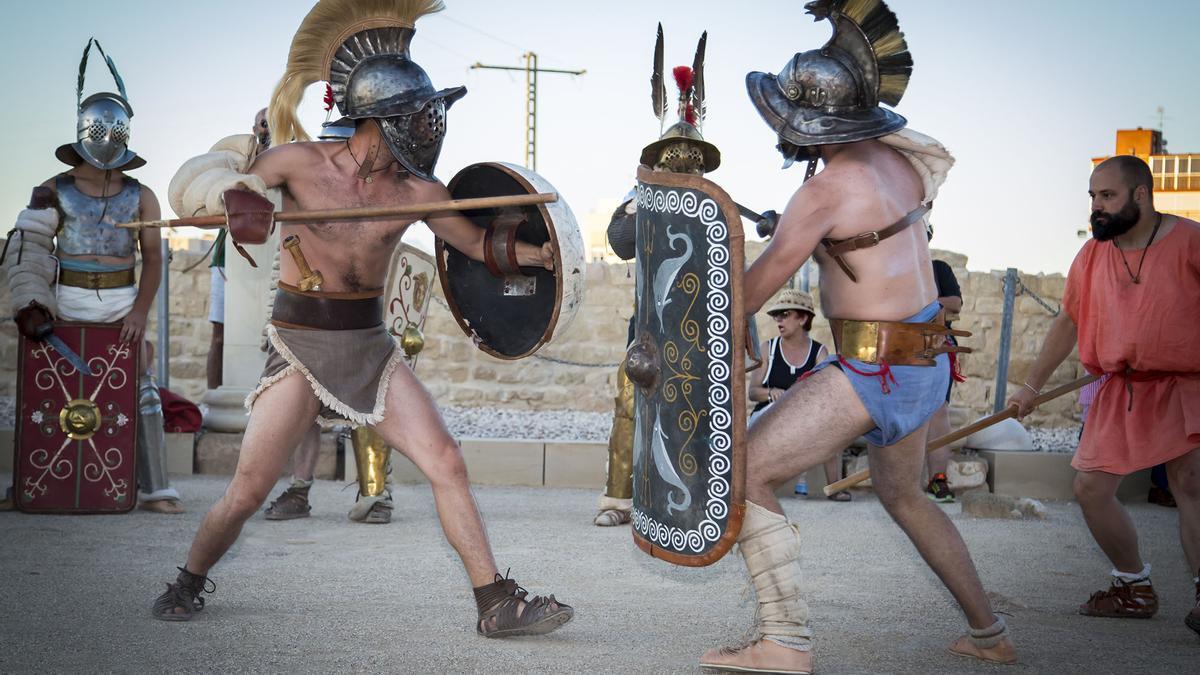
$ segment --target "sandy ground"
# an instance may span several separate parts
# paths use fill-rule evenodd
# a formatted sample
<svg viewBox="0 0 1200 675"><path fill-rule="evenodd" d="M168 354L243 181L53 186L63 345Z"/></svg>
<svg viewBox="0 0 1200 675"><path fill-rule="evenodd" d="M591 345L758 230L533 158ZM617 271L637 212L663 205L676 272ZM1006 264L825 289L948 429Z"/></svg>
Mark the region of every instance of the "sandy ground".
<svg viewBox="0 0 1200 675"><path fill-rule="evenodd" d="M151 619L149 606L182 561L205 508L221 494L225 478L200 476L177 479L190 511L179 517L136 512L121 516L62 517L0 512L0 672L86 672L531 672L642 673L697 672L697 658L707 647L737 640L752 614L742 563L736 553L706 569L675 568L634 551L628 527L603 529L590 525L596 495L580 490L481 488L476 491L501 565L534 593L553 593L578 609L575 620L549 637L503 641L482 639L474 634L475 608L465 576L438 527L427 486L399 487L394 523L385 527L352 524L344 517L355 493L333 482L318 482L313 489L314 517L290 522L250 521L234 549L212 573L218 587L206 610L189 624L168 624ZM950 598L875 500L861 493L852 504L788 499L786 509L803 526L805 585L817 634L817 665L819 673L1065 672L1193 672L1200 657L1200 639L1181 622L1193 603L1192 582L1179 548L1175 511L1143 504L1131 506L1163 605L1158 616L1149 622L1078 617L1075 607L1106 582L1107 567L1073 504L1050 504L1046 521L990 521L963 517L956 506L945 507L965 536L989 591L1013 629L1022 664L1008 668L966 662L945 652L964 625Z"/></svg>

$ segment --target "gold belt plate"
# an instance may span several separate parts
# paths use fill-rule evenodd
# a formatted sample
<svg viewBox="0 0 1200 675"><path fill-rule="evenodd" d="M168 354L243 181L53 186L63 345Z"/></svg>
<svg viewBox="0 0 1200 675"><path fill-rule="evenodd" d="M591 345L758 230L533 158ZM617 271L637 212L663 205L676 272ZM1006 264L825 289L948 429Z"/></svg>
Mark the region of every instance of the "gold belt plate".
<svg viewBox="0 0 1200 675"><path fill-rule="evenodd" d="M839 352L842 356L869 363L875 363L878 358L878 330L879 326L877 322L852 321L846 320L842 326Z"/></svg>

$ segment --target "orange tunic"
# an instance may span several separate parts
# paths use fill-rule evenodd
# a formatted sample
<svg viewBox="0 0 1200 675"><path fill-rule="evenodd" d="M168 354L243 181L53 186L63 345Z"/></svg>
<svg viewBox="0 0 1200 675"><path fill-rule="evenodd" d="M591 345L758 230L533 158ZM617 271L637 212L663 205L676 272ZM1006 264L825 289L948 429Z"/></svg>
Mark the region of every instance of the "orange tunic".
<svg viewBox="0 0 1200 675"><path fill-rule="evenodd" d="M1112 373L1095 397L1072 465L1079 471L1101 471L1121 476L1174 459L1200 446L1200 223L1178 217L1173 228L1150 245L1141 272L1141 284L1134 284L1121 259L1121 252L1110 242L1088 240L1076 257L1068 275L1063 305L1078 329L1079 358L1090 374ZM1143 250L1125 250L1125 258L1135 273Z"/></svg>

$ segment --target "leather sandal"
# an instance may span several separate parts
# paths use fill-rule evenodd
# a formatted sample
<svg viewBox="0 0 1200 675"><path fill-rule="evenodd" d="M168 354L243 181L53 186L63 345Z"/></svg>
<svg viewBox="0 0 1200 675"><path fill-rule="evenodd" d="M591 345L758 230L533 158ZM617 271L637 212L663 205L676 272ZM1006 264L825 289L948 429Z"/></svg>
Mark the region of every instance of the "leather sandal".
<svg viewBox="0 0 1200 675"><path fill-rule="evenodd" d="M1079 606L1079 613L1088 616L1115 618L1131 618L1148 619L1156 614L1158 607L1158 599L1153 587L1148 583L1131 584L1115 577L1109 589L1093 593L1085 604Z"/></svg>
<svg viewBox="0 0 1200 675"><path fill-rule="evenodd" d="M619 509L603 509L594 517L594 524L597 526L606 527L617 526L631 522L631 515L630 511Z"/></svg>
<svg viewBox="0 0 1200 675"><path fill-rule="evenodd" d="M573 618L573 608L556 600L554 596L528 596L528 591L517 584L516 580L507 577L496 574L494 583L473 589L480 615L477 622L477 632L484 637L496 638L546 634L562 626Z"/></svg>
<svg viewBox="0 0 1200 675"><path fill-rule="evenodd" d="M152 608L152 614L157 619L165 621L190 621L195 613L203 610L205 603L202 593L213 593L216 589L215 582L203 575L198 575L188 572L184 567L178 567L179 573L175 583L167 584L167 590L156 599Z"/></svg>
<svg viewBox="0 0 1200 675"><path fill-rule="evenodd" d="M265 520L288 520L309 517L311 512L311 506L308 500L308 495L311 485L300 487L294 485L289 487L265 509Z"/></svg>

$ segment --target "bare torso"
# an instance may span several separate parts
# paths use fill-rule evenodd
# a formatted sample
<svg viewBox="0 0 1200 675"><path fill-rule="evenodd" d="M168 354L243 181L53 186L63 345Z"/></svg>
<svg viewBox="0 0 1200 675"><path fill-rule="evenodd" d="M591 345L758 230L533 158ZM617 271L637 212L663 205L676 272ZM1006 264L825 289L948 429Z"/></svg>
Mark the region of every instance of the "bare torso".
<svg viewBox="0 0 1200 675"><path fill-rule="evenodd" d="M448 193L442 184L423 181L390 169L371 174L372 182L368 183L357 176L358 166L348 151L345 142L291 143L274 149L262 157L273 157L286 162L286 182L284 186L284 211L320 210L393 205L448 199ZM385 283L390 256L405 230L421 216L409 216L387 220L351 221L281 225L280 240L293 234L300 238L302 250L311 268L321 272L325 281L322 290L326 292L347 292L381 288ZM283 251L280 256L280 279L286 283L297 284L301 275L291 255Z"/></svg>
<svg viewBox="0 0 1200 675"><path fill-rule="evenodd" d="M826 167L796 191L782 217L776 235L745 277L747 314L757 311L799 268L811 254L819 264L822 313L831 318L870 320L898 320L910 317L937 298L925 231L919 222L873 247L850 252L843 257L859 279L853 282L823 250L821 238L846 239L863 233L885 229L919 206L925 198L923 184L907 159L879 141L871 140L832 147Z"/></svg>
<svg viewBox="0 0 1200 675"><path fill-rule="evenodd" d="M835 318L871 320L899 320L915 314L937 298L925 230L919 222L874 246L845 254L844 259L857 276L857 282L851 280L820 245L814 254L820 270L820 293L824 315ZM835 160L821 175L825 182L835 185L840 198L833 201L830 219L832 227L826 236L836 240L847 239L866 232L881 230L901 219L921 204L924 198L922 183L907 159L877 141L847 149L844 164Z"/></svg>

